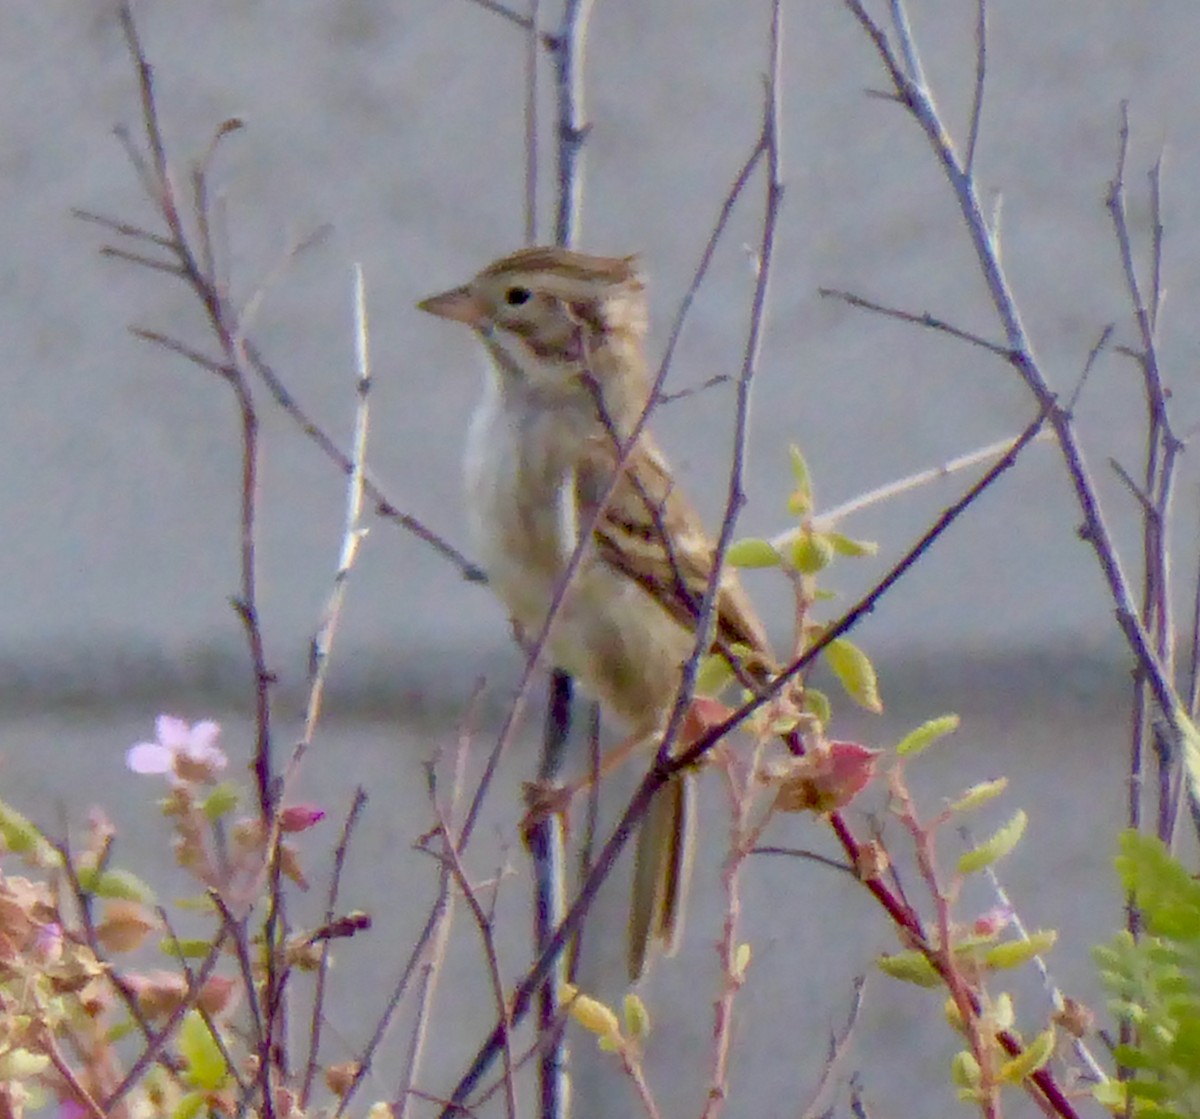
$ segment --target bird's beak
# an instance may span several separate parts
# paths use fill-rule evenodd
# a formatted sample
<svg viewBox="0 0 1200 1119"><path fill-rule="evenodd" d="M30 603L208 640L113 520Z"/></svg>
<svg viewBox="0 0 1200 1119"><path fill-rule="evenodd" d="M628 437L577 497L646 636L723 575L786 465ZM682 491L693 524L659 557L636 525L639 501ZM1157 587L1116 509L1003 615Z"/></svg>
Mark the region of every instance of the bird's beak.
<svg viewBox="0 0 1200 1119"><path fill-rule="evenodd" d="M418 309L446 319L460 322L479 330L486 324L486 313L482 301L465 285L432 296L417 304Z"/></svg>

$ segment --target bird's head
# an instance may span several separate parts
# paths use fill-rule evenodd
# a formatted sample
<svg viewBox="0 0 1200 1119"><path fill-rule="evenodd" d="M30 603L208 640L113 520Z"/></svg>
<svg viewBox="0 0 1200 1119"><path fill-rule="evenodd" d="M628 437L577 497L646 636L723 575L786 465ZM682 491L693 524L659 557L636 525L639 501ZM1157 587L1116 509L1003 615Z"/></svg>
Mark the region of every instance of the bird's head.
<svg viewBox="0 0 1200 1119"><path fill-rule="evenodd" d="M566 399L601 388L608 408L623 416L636 397L644 402L644 369L641 346L647 327L645 288L634 257L600 257L555 247L533 247L518 251L487 266L467 283L430 297L417 304L420 310L470 326L487 346L504 386Z"/></svg>

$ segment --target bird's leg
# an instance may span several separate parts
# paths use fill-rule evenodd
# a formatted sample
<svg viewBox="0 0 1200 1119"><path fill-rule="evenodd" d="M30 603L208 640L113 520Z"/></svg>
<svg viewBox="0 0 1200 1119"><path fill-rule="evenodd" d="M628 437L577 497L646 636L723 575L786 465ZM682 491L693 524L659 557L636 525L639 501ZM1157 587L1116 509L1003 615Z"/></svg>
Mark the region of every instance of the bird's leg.
<svg viewBox="0 0 1200 1119"><path fill-rule="evenodd" d="M522 834L526 834L530 827L550 815L560 815L566 817L576 796L586 791L625 764L632 755L656 736L656 732L641 731L631 735L603 754L596 770L574 781L564 784L539 781L526 782L523 787L527 809L521 824Z"/></svg>
<svg viewBox="0 0 1200 1119"><path fill-rule="evenodd" d="M523 835L530 826L550 815L567 816L575 797L624 765L632 755L661 740L662 728L643 728L623 740L604 754L597 770L567 784L560 784L541 781L526 782L523 787L527 808L521 827ZM701 738L729 712L729 708L717 701L698 696L692 701L682 724L675 748L677 752L686 749Z"/></svg>

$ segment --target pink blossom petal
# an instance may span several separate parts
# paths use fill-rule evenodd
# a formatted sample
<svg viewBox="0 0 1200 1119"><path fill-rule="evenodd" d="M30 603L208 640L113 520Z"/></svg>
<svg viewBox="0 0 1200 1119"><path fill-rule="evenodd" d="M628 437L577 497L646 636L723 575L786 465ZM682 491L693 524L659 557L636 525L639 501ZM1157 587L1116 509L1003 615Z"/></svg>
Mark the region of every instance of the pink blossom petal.
<svg viewBox="0 0 1200 1119"><path fill-rule="evenodd" d="M215 744L220 732L220 725L213 721L206 720L197 723L191 728L188 740L184 750L192 760L203 763L214 769L223 769L227 763L226 754Z"/></svg>
<svg viewBox="0 0 1200 1119"><path fill-rule="evenodd" d="M160 714L156 720L156 733L159 743L173 751L177 751L186 748L190 740L192 731L188 723L179 717L164 714Z"/></svg>
<svg viewBox="0 0 1200 1119"><path fill-rule="evenodd" d="M174 752L160 743L137 743L126 752L126 765L132 772L140 774L164 774L173 770Z"/></svg>

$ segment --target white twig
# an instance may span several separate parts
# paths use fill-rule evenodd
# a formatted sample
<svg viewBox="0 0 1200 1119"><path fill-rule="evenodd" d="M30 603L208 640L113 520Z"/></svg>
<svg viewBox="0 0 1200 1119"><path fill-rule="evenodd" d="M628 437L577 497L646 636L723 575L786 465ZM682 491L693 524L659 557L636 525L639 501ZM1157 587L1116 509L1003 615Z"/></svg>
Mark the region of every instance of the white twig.
<svg viewBox="0 0 1200 1119"><path fill-rule="evenodd" d="M996 460L1009 451L1016 436L1009 436L976 450L878 487L811 517L809 523L812 528L821 531L830 530L847 517L864 509L924 485L940 480L960 471L979 464ZM786 549L800 535L800 529L792 528L773 537L770 542L777 550ZM1042 431L1032 441L1045 441L1052 437L1050 431Z"/></svg>
<svg viewBox="0 0 1200 1119"><path fill-rule="evenodd" d="M305 717L303 741L297 749L297 758L311 742L319 719L332 644L344 601L349 575L368 530L362 523L371 380L369 353L369 340L364 277L360 265L355 265L355 315L356 407L350 457L351 469L348 476L344 528L334 584L312 643L311 658L311 682Z"/></svg>

